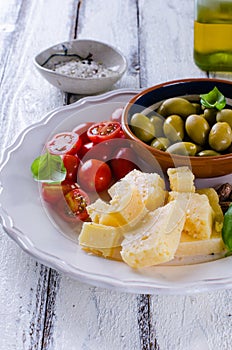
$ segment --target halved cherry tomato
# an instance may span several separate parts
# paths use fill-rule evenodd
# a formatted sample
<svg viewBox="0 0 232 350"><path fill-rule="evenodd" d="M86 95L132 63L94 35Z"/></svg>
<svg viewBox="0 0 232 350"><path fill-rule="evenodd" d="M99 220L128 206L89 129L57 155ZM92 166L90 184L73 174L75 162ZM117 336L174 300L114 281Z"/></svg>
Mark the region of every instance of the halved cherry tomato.
<svg viewBox="0 0 232 350"><path fill-rule="evenodd" d="M63 163L67 171L65 180L72 182L76 182L77 178L77 170L80 163L80 159L77 156L73 155L67 154L63 156Z"/></svg>
<svg viewBox="0 0 232 350"><path fill-rule="evenodd" d="M136 164L136 154L131 148L127 147L123 147L116 150L110 162L110 166L112 170L115 179L118 180L122 178L126 175L131 171L135 169L138 169L138 166Z"/></svg>
<svg viewBox="0 0 232 350"><path fill-rule="evenodd" d="M42 183L41 193L43 198L47 203L54 204L56 203L62 198L69 192L72 190L77 189L79 189L79 185L76 183L64 180L61 184L47 183Z"/></svg>
<svg viewBox="0 0 232 350"><path fill-rule="evenodd" d="M107 121L105 122L101 122L93 125L88 129L87 134L90 140L95 143L99 143L103 141L105 141L118 137L121 127L120 123L111 121Z"/></svg>
<svg viewBox="0 0 232 350"><path fill-rule="evenodd" d="M58 184L56 184L42 183L42 187L41 191L43 199L47 202L51 204L53 203L57 203L63 196L63 194L62 185Z"/></svg>
<svg viewBox="0 0 232 350"><path fill-rule="evenodd" d="M72 190L77 189L78 189L81 187L75 182L76 183L72 182L69 181L65 180L61 182L63 194L65 196L66 194Z"/></svg>
<svg viewBox="0 0 232 350"><path fill-rule="evenodd" d="M81 146L81 141L79 135L74 132L64 132L54 135L53 137L46 145L46 147L49 153L56 155L75 154L76 154L78 150Z"/></svg>
<svg viewBox="0 0 232 350"><path fill-rule="evenodd" d="M65 195L65 200L68 206L68 212L66 207L64 212L66 217L67 216L67 214L69 219L74 217L79 220L84 221L89 217L88 213L86 209L87 206L90 202L88 195L82 190L80 189L74 189L70 191Z"/></svg>
<svg viewBox="0 0 232 350"><path fill-rule="evenodd" d="M77 133L79 136L82 142L82 144L88 143L89 141L89 139L87 135L87 130L95 123L93 122L88 122L80 124L73 129L73 132Z"/></svg>
<svg viewBox="0 0 232 350"><path fill-rule="evenodd" d="M110 168L106 163L99 160L93 159L89 159L80 166L78 170L78 177L80 185L83 188L87 191L94 192L92 191L101 192L107 190L111 182L112 176Z"/></svg>

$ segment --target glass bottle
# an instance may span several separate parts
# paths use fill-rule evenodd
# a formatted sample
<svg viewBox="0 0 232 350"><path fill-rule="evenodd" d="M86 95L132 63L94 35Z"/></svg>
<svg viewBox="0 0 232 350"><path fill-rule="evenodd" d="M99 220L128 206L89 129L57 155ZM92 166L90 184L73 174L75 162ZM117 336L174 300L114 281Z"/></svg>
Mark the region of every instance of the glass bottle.
<svg viewBox="0 0 232 350"><path fill-rule="evenodd" d="M232 71L232 0L195 0L195 10L194 33L194 60L197 66L203 70L208 71Z"/></svg>

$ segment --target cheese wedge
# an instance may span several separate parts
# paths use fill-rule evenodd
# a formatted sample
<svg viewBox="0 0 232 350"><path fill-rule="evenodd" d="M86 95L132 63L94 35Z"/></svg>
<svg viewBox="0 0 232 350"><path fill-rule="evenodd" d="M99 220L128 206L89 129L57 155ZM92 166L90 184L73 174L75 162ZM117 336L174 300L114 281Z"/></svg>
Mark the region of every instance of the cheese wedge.
<svg viewBox="0 0 232 350"><path fill-rule="evenodd" d="M209 239L202 240L196 239L195 239L187 234L183 233L182 232L180 243L177 250L174 257L200 256L199 255L203 256L204 255L216 254L226 252L226 248L223 242L221 235L216 232L214 232Z"/></svg>
<svg viewBox="0 0 232 350"><path fill-rule="evenodd" d="M109 203L107 203L100 199L98 199L91 205L87 206L87 210L93 222L108 226L119 227L127 225L131 227L135 226L144 216L147 212L146 208L139 191L134 184L131 184L125 181L121 184L121 191L115 193L115 194Z"/></svg>
<svg viewBox="0 0 232 350"><path fill-rule="evenodd" d="M112 198L121 193L123 185L125 181L131 184L134 184L140 193L141 196L146 208L150 211L154 210L164 204L166 198L167 192L165 189L165 185L164 181L161 176L155 173L144 173L138 170L134 170L129 173L122 179L114 184L108 191Z"/></svg>
<svg viewBox="0 0 232 350"><path fill-rule="evenodd" d="M177 192L195 192L194 180L194 176L190 169L186 166L182 166L184 167L173 168L169 168L167 171L168 177L169 177L170 187L171 190Z"/></svg>
<svg viewBox="0 0 232 350"><path fill-rule="evenodd" d="M199 189L195 191L198 193L207 195L210 204L213 211L213 219L214 223L213 223L215 231L221 233L223 225L224 217L223 212L219 203L219 197L215 189L213 188L202 188L204 189Z"/></svg>
<svg viewBox="0 0 232 350"><path fill-rule="evenodd" d="M122 243L122 252L121 250L122 259L130 266L134 268L141 268L163 263L172 260L177 249L185 221L185 216L184 212L178 204L177 201L173 201L159 208L152 212L150 212L145 216L140 225L127 234L125 234L125 238Z"/></svg>
<svg viewBox="0 0 232 350"><path fill-rule="evenodd" d="M213 225L213 211L209 203L208 197L205 195L201 195L197 193L180 193L172 191L169 194L168 201L176 200L179 204L186 214L186 220L184 225L183 232L194 238L199 239L209 239L212 233Z"/></svg>
<svg viewBox="0 0 232 350"><path fill-rule="evenodd" d="M188 257L213 255L222 254L226 253L226 248L222 240L221 235L217 233L213 233L209 239L203 240L194 239L194 238L182 232L180 242L174 256L176 258L183 258ZM108 248L88 248L83 246L82 249L89 253L99 256L119 261L122 261L121 251L122 247Z"/></svg>
<svg viewBox="0 0 232 350"><path fill-rule="evenodd" d="M79 236L79 245L84 246L92 248L111 248L120 246L124 237L123 236L122 230L118 227L107 226L91 222L84 222Z"/></svg>

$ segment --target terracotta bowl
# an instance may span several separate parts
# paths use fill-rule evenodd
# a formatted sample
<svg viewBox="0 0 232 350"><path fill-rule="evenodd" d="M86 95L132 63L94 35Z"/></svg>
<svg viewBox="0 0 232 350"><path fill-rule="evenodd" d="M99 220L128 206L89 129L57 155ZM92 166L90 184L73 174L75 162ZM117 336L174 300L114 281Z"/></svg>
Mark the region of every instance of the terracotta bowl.
<svg viewBox="0 0 232 350"><path fill-rule="evenodd" d="M232 174L232 153L216 156L201 157L197 156L186 156L170 154L150 146L139 139L135 136L130 127L130 121L133 114L143 111L151 106L155 109L158 108L162 101L172 97L184 97L192 101L199 99L199 95L207 93L213 89L216 86L222 94L226 97L227 105L232 107L232 82L223 80L215 79L201 78L199 79L187 79L168 82L148 88L138 94L129 101L124 110L122 118L122 127L128 138L133 140L141 144L153 154L162 169L166 173L167 168L174 167L183 166L185 165L191 168L196 178L207 178L218 177L230 174Z"/></svg>

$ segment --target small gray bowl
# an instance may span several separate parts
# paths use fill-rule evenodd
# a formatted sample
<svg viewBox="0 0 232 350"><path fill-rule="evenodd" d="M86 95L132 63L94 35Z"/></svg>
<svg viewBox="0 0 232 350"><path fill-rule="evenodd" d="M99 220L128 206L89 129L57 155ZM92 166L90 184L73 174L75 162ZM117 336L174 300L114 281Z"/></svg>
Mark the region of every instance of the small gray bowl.
<svg viewBox="0 0 232 350"><path fill-rule="evenodd" d="M81 40L66 41L53 46L39 53L34 59L35 66L44 78L50 83L63 91L75 94L86 94L88 95L100 93L109 90L122 76L127 68L127 61L123 54L117 49L105 43L94 40L86 39L79 39ZM54 64L58 62L64 62L69 61L77 55L83 58L89 57L91 53L93 61L94 61L103 65L111 72L108 76L94 77L75 77L56 72L53 68Z"/></svg>

